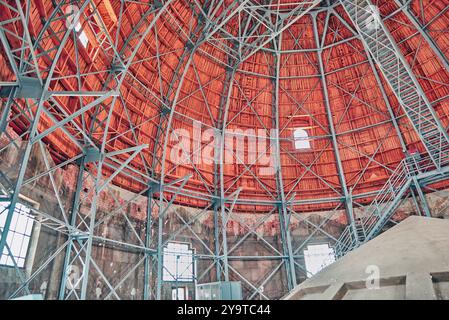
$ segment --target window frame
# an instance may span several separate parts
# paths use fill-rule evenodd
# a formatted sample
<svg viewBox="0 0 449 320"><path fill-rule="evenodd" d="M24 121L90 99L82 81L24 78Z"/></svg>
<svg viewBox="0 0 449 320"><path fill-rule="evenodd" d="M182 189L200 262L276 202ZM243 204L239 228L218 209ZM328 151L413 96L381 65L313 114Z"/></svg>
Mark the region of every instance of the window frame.
<svg viewBox="0 0 449 320"><path fill-rule="evenodd" d="M36 240L37 242L36 234L38 227L38 222L31 214L33 207L35 210L38 206L37 203L20 195L20 199L16 204L12 221L14 224L14 215L26 215L26 224L25 228L27 228L29 222L32 221L28 235L26 229L24 233L16 230L19 222L19 216L15 220L15 225L11 224L8 234L8 238L12 235L14 242L14 237L18 235L20 237L21 245L19 256L13 256L14 260L13 262L5 246L6 254L1 253L0 256L0 261L6 255L6 262L0 264L0 268L15 268L14 261L17 266L17 268L22 269L30 270L33 263L36 247ZM22 256L23 245L26 238L28 240L24 254ZM1 204L6 204L5 208L8 206L9 201L0 201ZM13 248L10 247L10 251L13 252ZM1 211L3 216L6 212ZM23 208L28 209L28 211L23 210ZM20 213L20 211L24 211L24 213Z"/></svg>
<svg viewBox="0 0 449 320"><path fill-rule="evenodd" d="M177 301L184 301L189 300L189 291L187 287L182 286L180 287L172 287L172 300ZM182 292L182 299L179 299L180 296L179 293Z"/></svg>
<svg viewBox="0 0 449 320"><path fill-rule="evenodd" d="M293 130L293 143L295 151L299 152L311 150L311 141L309 133L306 128L300 127L298 127ZM302 133L298 136L297 134L298 132ZM299 147L298 144L302 144Z"/></svg>
<svg viewBox="0 0 449 320"><path fill-rule="evenodd" d="M169 283L194 283L196 279L195 277L196 271L195 254L195 250L191 244L192 243L185 242L169 241L163 249L163 253L162 257L163 263L162 281ZM189 271L188 276L182 276L182 274L189 270L190 267L185 268L187 269L174 271L177 274L172 274L170 269L166 265L166 251L170 244L180 245L178 246L187 245L187 250L183 252L189 251L190 252L189 256L191 257L191 263L188 265L191 265L191 274ZM168 253L176 259L177 252L173 251ZM181 275L181 277L177 276ZM176 269L176 262L175 267Z"/></svg>

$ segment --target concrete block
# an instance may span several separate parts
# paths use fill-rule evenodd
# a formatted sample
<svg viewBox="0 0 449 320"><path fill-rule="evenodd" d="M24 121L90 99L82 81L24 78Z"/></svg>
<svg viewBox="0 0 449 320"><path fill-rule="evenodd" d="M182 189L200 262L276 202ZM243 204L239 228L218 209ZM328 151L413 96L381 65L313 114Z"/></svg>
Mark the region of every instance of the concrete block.
<svg viewBox="0 0 449 320"><path fill-rule="evenodd" d="M406 279L406 300L437 300L436 295L432 280L431 274L424 272L413 272L407 274Z"/></svg>

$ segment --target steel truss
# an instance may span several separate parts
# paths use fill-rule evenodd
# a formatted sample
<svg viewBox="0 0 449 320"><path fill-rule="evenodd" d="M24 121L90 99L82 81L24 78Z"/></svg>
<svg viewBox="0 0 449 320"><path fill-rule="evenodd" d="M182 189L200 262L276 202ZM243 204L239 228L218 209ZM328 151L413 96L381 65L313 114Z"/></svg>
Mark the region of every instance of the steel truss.
<svg viewBox="0 0 449 320"><path fill-rule="evenodd" d="M243 282L246 299L268 299L274 297L263 290L272 281L282 281L285 286L284 291L292 290L306 275L303 251L316 237L321 236L336 243L337 255L342 255L377 235L392 216L404 197L410 192L426 214L430 213L422 190L430 184L448 177L447 156L449 139L411 68L382 21L380 30L368 31L363 28L369 1L340 1L353 22L354 30L334 9L338 3L317 7L323 1L299 1L286 12L280 4L261 5L249 0L234 1L231 6L221 0L195 1L191 7L190 31L178 26L173 14L173 0L144 2L122 0L116 35L112 34L92 0L75 2L98 43L97 54L106 58L105 70L81 70L79 66L80 50L76 32L64 22L73 14L65 10L74 1L64 0L56 4L36 40L29 35L31 0L0 1L0 6L11 14L11 19L0 22L0 40L14 77L12 81L1 81L3 103L1 111L0 132L7 142L0 145L0 151L13 150L20 156L20 162L14 170L0 172L0 199L10 202L0 240L0 252L11 251L6 242L16 203L29 186L43 178L48 178L58 209L54 214L33 207L32 213L39 224L64 238L30 275L15 266L22 283L12 294L11 298L31 291L29 286L57 257L63 257L57 299L93 299L96 279L100 279L107 289L97 297L103 299L120 299L127 296L120 291L121 286L137 273L141 273L142 299L164 299L163 264L163 249L169 241L185 239L187 233L195 245L198 270L196 282L235 279ZM406 146L376 66L396 94L411 124L428 150L429 155L412 164L408 156L395 171L374 160L384 141L373 155L365 154L341 141L340 119L333 121L327 89L330 85L358 100L357 89L350 93L332 79L324 67L332 49L352 40L361 40L366 50L366 71L374 74L386 104L391 131L396 133L406 157ZM175 109L181 101L181 89L189 69L196 70L198 90L203 96L206 83L200 83L194 54L206 54L204 43L226 53L226 61L216 61L225 67L225 73L218 76L224 83L219 113L215 119L209 110L219 140L212 186L195 163L188 159L192 174L176 180L170 178L177 166L167 166L167 152L175 118L192 121ZM232 90L238 90L245 99L245 109L260 117L236 76L240 64L260 50L273 55L275 62L265 90L273 90L272 115L276 135L268 147L274 149L275 188L269 188L255 172L255 162L247 165L235 151L233 156L246 169L231 181L225 181L223 163L225 148L226 130L236 119L228 115ZM334 150L341 188L337 189L313 170L312 166L323 154L317 154L309 166L283 148L280 142L288 124L281 122L279 94L285 92L299 111L310 113L303 104L308 100L299 101L289 94L286 83L290 78L280 76L284 58L296 52L318 56L316 91L322 89L325 100L328 124L321 123L311 115L312 120L326 132L326 144ZM392 174L381 191L353 196L344 175L340 155L340 148L349 148L369 161L364 170L372 163L382 166ZM167 90L162 88L161 58L170 53L161 51L157 23L160 18L170 22L186 46L177 51L178 63ZM113 179L124 177L142 186L141 191L123 203L111 193L114 206L108 214L100 214L102 195L113 189ZM133 254L129 269L112 278L95 259L100 247ZM124 88L133 87L157 109L156 116L147 116L137 125L130 117ZM306 174L316 176L336 196L326 199L302 200L293 192ZM78 152L55 166L45 142L56 132L61 132ZM264 201L241 198L240 189L233 188L245 172L249 172L272 199ZM312 18L316 47L315 51L301 48L298 35L292 35L289 27L306 15ZM79 167L75 191L68 206L58 187L58 171L69 164ZM161 90L157 92L141 83L135 72L140 65L151 60L157 68ZM137 197L146 197L145 228L141 233L125 209ZM327 212L319 223L295 209L300 205L325 202L335 204L334 209ZM124 220L132 238L125 240L101 234L109 220L117 216ZM355 34L351 39L325 44L326 33L339 34L328 24L332 15ZM280 162L283 152L306 172L295 181L286 184ZM119 40L123 18L134 7L145 12L122 44ZM207 207L193 209L194 213L187 217L178 211L174 203L179 196L207 201ZM341 210L345 210L349 225L338 240L325 228ZM139 143L137 128L150 121L158 121L156 138L147 145ZM270 262L268 273L252 280L237 263ZM59 75L62 58L68 46L74 46L76 74ZM234 211L234 207L241 204L266 206L266 213L253 220ZM126 132L111 132L109 126L117 109L127 115L129 128ZM268 221L279 222L277 240L269 239L257 230ZM208 217L213 221L212 240L205 238L193 227ZM184 188L193 174L201 178L208 193L190 191ZM29 174L29 164L33 152L38 152L43 160L45 169ZM243 255L238 252L256 238L264 255ZM155 55L142 56L140 51L150 34L156 41ZM27 130L18 138L9 129L18 118L25 119ZM297 50L281 51L282 37L289 35L297 40ZM128 133L132 135L130 147L114 149L115 142ZM229 240L227 231L230 224L239 224L245 231ZM99 74L104 78L102 87L94 88L87 83L89 76ZM312 229L311 233L302 239L292 235L300 224ZM431 39L412 14L407 13L413 24L424 37ZM317 21L325 11L325 35L318 34ZM238 19L238 33L231 33L225 26L232 19ZM432 47L446 68L447 59L432 41ZM357 200L373 196L372 204L365 208ZM71 81L71 91L61 91L60 81ZM176 221L180 226L167 233L167 221ZM70 281L73 268L80 270L75 283ZM151 161L144 157L141 151L151 149ZM357 219L355 211L363 209L362 219ZM377 107L363 102L370 109L382 113ZM137 161L141 164L143 171L132 164ZM70 100L74 107L69 109L65 104ZM363 177L362 171L355 184Z"/></svg>
<svg viewBox="0 0 449 320"><path fill-rule="evenodd" d="M427 205L419 182L422 175L435 176L441 175L442 168L449 164L449 137L446 130L440 122L432 106L415 75L386 26L380 14L373 11L374 6L370 0L348 1L340 0L358 32L365 48L381 71L415 130L418 134L427 151L428 155L422 159L412 155L407 156L396 169L371 203L364 211L364 215L344 231L336 245L336 255L340 257L378 235L397 209L406 193L413 187L417 190L419 197L424 205L424 210L428 216L430 211ZM417 23L416 18L410 20L426 38L430 38ZM436 50L437 54L444 64L440 50ZM437 49L432 41L432 50ZM410 12L406 11L408 17L411 18Z"/></svg>

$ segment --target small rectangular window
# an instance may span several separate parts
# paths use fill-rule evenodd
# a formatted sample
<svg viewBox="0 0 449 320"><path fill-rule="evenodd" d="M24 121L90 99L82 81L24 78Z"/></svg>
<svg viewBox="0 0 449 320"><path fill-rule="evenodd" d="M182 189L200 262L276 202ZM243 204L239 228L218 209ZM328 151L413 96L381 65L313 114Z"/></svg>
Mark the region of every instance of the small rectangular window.
<svg viewBox="0 0 449 320"><path fill-rule="evenodd" d="M305 251L304 249L304 256L307 273L307 277L311 277L316 274L323 269L334 262L335 262L335 256L334 249L330 248L328 244L322 244L318 245L309 245Z"/></svg>
<svg viewBox="0 0 449 320"><path fill-rule="evenodd" d="M170 242L163 250L163 264L164 268L163 275L163 281L186 282L192 282L194 278L194 272L193 249L190 248L189 244L182 243Z"/></svg>
<svg viewBox="0 0 449 320"><path fill-rule="evenodd" d="M31 235L34 223L34 219L30 213L30 209L24 205L17 203L13 215L9 231L7 237L7 244L10 249L16 263L19 268L23 268L25 264L26 259L30 242ZM0 202L0 229L3 230L6 220L9 203L7 202ZM14 266L13 260L11 258L6 247L5 248L0 258L0 265L10 266Z"/></svg>
<svg viewBox="0 0 449 320"><path fill-rule="evenodd" d="M305 129L301 128L297 128L294 132L294 137L295 149L298 150L304 150L309 149L311 148L310 141L308 133Z"/></svg>

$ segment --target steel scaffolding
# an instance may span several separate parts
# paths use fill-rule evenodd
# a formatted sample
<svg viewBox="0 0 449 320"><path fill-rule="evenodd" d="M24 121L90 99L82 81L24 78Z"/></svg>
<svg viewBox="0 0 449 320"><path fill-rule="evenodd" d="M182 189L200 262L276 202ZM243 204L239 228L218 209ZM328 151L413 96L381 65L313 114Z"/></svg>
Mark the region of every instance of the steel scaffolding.
<svg viewBox="0 0 449 320"><path fill-rule="evenodd" d="M11 19L0 22L0 40L16 81L0 82L2 105L0 123L0 133L8 142L0 146L0 151L13 149L18 152L17 167L10 172L0 172L0 200L9 202L4 226L0 240L0 252L8 251L7 238L16 205L23 190L43 177L48 177L59 209L58 214L32 208L36 221L63 237L64 241L29 276L15 266L22 283L9 297L15 297L29 290L29 285L58 256L63 255L63 269L59 277L58 299L90 299L94 277L101 278L107 289L104 299L121 299L119 288L137 270L143 269L142 299L163 299L163 247L187 229L199 245L194 258L202 263L202 271L196 281L211 278L228 281L232 277L241 281L248 289L247 299L269 299L262 288L279 273L286 282L285 291L291 291L306 274L303 251L319 233L334 242L337 256L341 256L379 234L408 193L419 199L424 211L430 213L422 188L432 183L447 179L449 172L448 162L449 138L415 75L381 17L377 20L378 28L366 29L372 3L366 0L314 1L298 1L286 12L277 4L261 5L257 1L236 0L230 5L222 0L192 1L189 24L195 26L187 31L178 25L170 10L175 0L141 1L120 0L117 34L110 34L93 0L63 0L53 4L53 11L36 38L29 35L31 1L0 0L0 8L12 13ZM397 134L405 157L396 170L387 169L391 176L382 189L370 193L353 195L344 175L340 151L343 145L334 122L327 89L331 81L325 67L329 57L325 52L354 39L361 41L365 49L367 70L374 73L389 112L391 131ZM224 177L224 167L226 130L236 119L228 117L232 90L243 90L235 77L241 64L259 51L271 54L274 62L270 76L273 93L272 122L276 135L269 140L274 151L275 193L265 189L271 200L250 199L240 196L241 190L232 191ZM280 140L286 129L281 123L279 112L279 95L283 91L282 60L296 51L282 51L282 38L293 24L308 15L313 23L315 49L303 49L297 41L298 51L317 56L317 90L322 90L328 123L326 142L334 151L341 190L336 188L282 147ZM206 192L187 190L190 174L178 179L169 178L177 166L167 168L167 152L175 118L191 119L176 110L181 96L182 85L190 69L196 70L195 54L209 54L204 48L204 43L225 54L226 59L218 62L226 69L218 116L213 123L219 141L213 175L214 189L204 183ZM166 92L156 93L142 83L130 70L132 66L151 59L155 64L162 84L161 58L164 53L159 51L157 22L163 18L171 23L185 44ZM79 64L80 54L75 27L65 22L75 14L65 9L71 5L79 9L79 15L88 21L99 46L98 50L109 60L105 70L82 72L78 64L75 74L60 75L60 65L66 46L74 46L75 60ZM123 176L144 188L134 195L147 198L143 236L134 226L124 209L133 199L120 203L116 198L112 199L117 207L106 215L98 215L102 193L113 187L113 179ZM308 173L318 177L336 196L325 199L303 200L284 184L280 152L287 154ZM135 132L137 127L129 117L129 108L121 89L125 84L135 87L157 110L157 116L145 118L143 122L158 121L154 145L140 144ZM381 76L386 80L429 154L415 163L407 151L406 144L382 83ZM100 245L138 254L133 266L116 279L110 279L94 258L93 250ZM110 123L114 110L119 109L128 116L132 145L112 151L108 148L122 133L110 133ZM74 156L55 165L47 149L46 139L57 131L62 132L76 151ZM69 165L77 165L78 173L75 191L68 208L55 182L58 170ZM248 280L234 262L272 260L275 266L260 282ZM101 235L99 230L115 215L122 215L134 239L128 242ZM336 204L319 224L298 212L297 206L325 202ZM209 204L197 210L189 221L173 210L176 197L204 200ZM138 6L145 12L122 44L118 39L127 10L130 5ZM234 211L235 205L258 205L266 208L266 213L252 226ZM328 22L333 16L354 33L350 39L324 44L327 33L336 32ZM339 210L345 210L348 226L338 239L324 230L326 225ZM279 244L274 244L258 233L257 228L274 216L279 222ZM240 255L238 251L249 237L257 237L268 249L265 255ZM201 237L191 226L209 213L213 218L213 233L210 241ZM235 220L245 227L245 234L232 242L227 238L228 223ZM37 149L45 164L44 172L28 173L31 154ZM8 131L19 116L27 119L27 130L20 137L13 137ZM155 38L157 54L145 58L138 54L150 34ZM306 225L313 230L306 238L294 239L292 222ZM176 232L167 235L165 228L170 213L183 222ZM102 74L106 79L100 88L85 89L90 75ZM239 162L252 177L265 190L264 181L252 171L256 163L245 164L240 158ZM71 91L59 91L53 84L64 79L75 80ZM411 12L406 12L414 26L427 40L432 40ZM238 18L239 35L230 34L225 25L232 18ZM449 62L433 41L432 49L447 68ZM383 141L372 156L353 150L369 160L365 170L374 161ZM80 267L77 283L69 282L74 264ZM352 27L335 8L341 4L352 21ZM62 103L67 97L76 102L70 112ZM53 122L41 131L42 114ZM201 176L199 166L189 158L188 165ZM138 170L130 164L136 159L142 160L143 168ZM373 199L368 207L357 202L368 197ZM149 161L141 153L149 149L153 159ZM356 219L355 208L363 210L362 219ZM200 93L204 95L205 84L198 79ZM304 103L291 97L299 111ZM324 25L324 35L318 32L318 23ZM299 176L293 185L297 186L305 176ZM50 61L48 68L40 64L41 60ZM234 185L241 177L237 176L229 184ZM358 99L353 91L351 99ZM251 109L251 100L245 103Z"/></svg>

